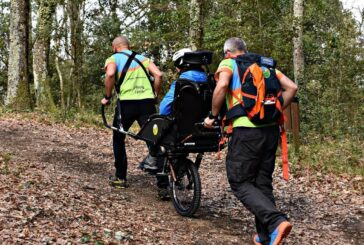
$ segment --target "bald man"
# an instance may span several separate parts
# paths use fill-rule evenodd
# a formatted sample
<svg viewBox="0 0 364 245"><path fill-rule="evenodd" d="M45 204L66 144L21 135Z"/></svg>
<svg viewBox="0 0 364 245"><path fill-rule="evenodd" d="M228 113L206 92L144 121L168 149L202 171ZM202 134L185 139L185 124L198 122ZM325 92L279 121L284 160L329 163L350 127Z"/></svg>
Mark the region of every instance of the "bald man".
<svg viewBox="0 0 364 245"><path fill-rule="evenodd" d="M160 88L162 73L151 60L141 55L136 55L128 68L123 81L119 89L118 98L119 106L116 106L113 126L118 127L119 123L118 114L120 109L121 119L121 124L126 132L136 120L140 127L146 122L150 115L156 113L155 102L155 98L158 94ZM105 63L105 69L106 73L105 80L105 97L100 101L104 105L108 105L110 101L114 84L118 82L129 57L128 55L132 55L128 39L122 35L114 39L112 43L112 50L114 54L107 59ZM127 158L125 146L125 135L113 130L113 148L115 160L115 167L116 169L115 176L110 176L109 180L111 185L117 188L124 188L128 187L127 178ZM154 83L152 84L140 64L135 60L139 60L147 72L154 77ZM166 183L160 186L167 188Z"/></svg>

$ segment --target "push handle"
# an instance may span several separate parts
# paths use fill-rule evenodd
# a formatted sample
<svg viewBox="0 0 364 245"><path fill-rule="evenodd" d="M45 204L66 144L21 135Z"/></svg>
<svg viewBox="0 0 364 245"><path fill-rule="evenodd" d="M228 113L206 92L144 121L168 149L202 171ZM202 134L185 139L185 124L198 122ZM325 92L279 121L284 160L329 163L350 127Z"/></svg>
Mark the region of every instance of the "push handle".
<svg viewBox="0 0 364 245"><path fill-rule="evenodd" d="M103 123L106 128L110 128L111 130L111 126L108 124L105 114L105 105L102 104L101 107L101 112Z"/></svg>
<svg viewBox="0 0 364 245"><path fill-rule="evenodd" d="M125 131L122 126L121 124L119 128L109 125L108 123L105 114L105 105L102 104L101 107L101 114L104 126L107 128L111 129L118 132L132 137L136 139L138 139L147 140L139 136L138 135L128 131Z"/></svg>
<svg viewBox="0 0 364 245"><path fill-rule="evenodd" d="M206 128L204 122L201 122L194 124L200 128L208 130L209 129L220 129L221 127L216 120L213 124L212 128Z"/></svg>

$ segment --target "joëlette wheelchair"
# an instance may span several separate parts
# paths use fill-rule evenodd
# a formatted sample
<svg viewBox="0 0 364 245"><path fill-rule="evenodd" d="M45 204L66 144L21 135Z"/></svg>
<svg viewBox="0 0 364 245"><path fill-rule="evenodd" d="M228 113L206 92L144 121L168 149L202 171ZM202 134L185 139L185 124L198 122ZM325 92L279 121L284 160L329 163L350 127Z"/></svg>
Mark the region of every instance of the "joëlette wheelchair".
<svg viewBox="0 0 364 245"><path fill-rule="evenodd" d="M159 150L151 154L155 156L164 157L164 164L162 169L157 175L169 176L171 191L172 201L177 212L183 216L192 216L199 208L201 196L201 182L198 170L205 152L217 152L219 149L219 143L223 132L221 126L217 125L210 129L203 127L203 121L211 109L212 95L215 84L212 74L209 74L208 66L212 60L212 52L196 52L186 53L184 57L184 61L189 64L205 66L208 77L208 83L196 83L190 80L180 79L176 81L175 94L173 104L172 115L168 116L159 115L155 114L150 117L137 134L118 128L109 126L106 120L104 112L104 108L102 105L102 117L105 126L118 131L139 140L142 140L154 146ZM190 153L197 153L193 162L188 157Z"/></svg>

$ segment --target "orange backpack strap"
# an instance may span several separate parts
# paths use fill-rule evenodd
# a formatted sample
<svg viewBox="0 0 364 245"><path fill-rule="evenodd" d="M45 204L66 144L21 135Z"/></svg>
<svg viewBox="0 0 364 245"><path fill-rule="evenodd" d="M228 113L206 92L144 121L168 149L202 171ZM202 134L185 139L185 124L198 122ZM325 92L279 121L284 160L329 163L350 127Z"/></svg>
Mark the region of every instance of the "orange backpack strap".
<svg viewBox="0 0 364 245"><path fill-rule="evenodd" d="M255 104L251 111L248 113L248 117L251 118L258 114L259 112L261 120L263 117L264 119L264 106L265 86L265 82L262 71L258 64L254 63L247 70L244 75L243 79L245 82L245 79L248 73L247 73L249 70L252 75L252 77L254 85L257 89L256 103Z"/></svg>
<svg viewBox="0 0 364 245"><path fill-rule="evenodd" d="M232 128L232 123L233 122L229 121L228 127L226 131L227 136L223 133L220 139L218 146L218 160L222 159L221 158L221 146L225 144L227 141L228 140L227 135L228 135L232 134L233 126ZM222 128L222 130L224 130L227 120L226 116L224 116L224 117L221 124Z"/></svg>
<svg viewBox="0 0 364 245"><path fill-rule="evenodd" d="M225 126L227 121L228 123L228 127L226 131L226 132L229 136L231 134L233 129L232 120L227 120L227 116L225 115L222 121L222 129L225 130ZM229 101L229 111L232 107L233 109L233 97L235 97L239 102L239 103L243 104L243 102L239 97L234 91L231 91L231 95Z"/></svg>
<svg viewBox="0 0 364 245"><path fill-rule="evenodd" d="M284 116L282 105L279 99L279 98L282 94L282 91L280 90L277 95L276 102L276 106L277 110L281 113L281 116L278 122L280 124L278 125L283 125L285 120L285 114Z"/></svg>
<svg viewBox="0 0 364 245"><path fill-rule="evenodd" d="M225 126L227 126L227 128L226 132L229 136L232 132L232 128L233 129L231 120L227 120L226 116L224 116L224 118L222 120L222 129L225 130Z"/></svg>
<svg viewBox="0 0 364 245"><path fill-rule="evenodd" d="M228 138L223 134L220 139L218 146L218 160L222 159L221 158L221 146L222 146L227 142Z"/></svg>
<svg viewBox="0 0 364 245"><path fill-rule="evenodd" d="M283 127L284 126L280 126L281 142L282 160L282 161L283 179L287 181L288 181L289 177L289 173L288 156L288 152L287 137L286 133Z"/></svg>

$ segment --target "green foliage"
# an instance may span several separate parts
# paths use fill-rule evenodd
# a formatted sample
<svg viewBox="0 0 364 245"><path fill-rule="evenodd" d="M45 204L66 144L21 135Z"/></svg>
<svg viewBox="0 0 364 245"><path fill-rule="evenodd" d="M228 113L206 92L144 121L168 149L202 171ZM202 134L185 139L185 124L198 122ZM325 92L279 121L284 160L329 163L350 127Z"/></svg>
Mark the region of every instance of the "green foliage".
<svg viewBox="0 0 364 245"><path fill-rule="evenodd" d="M293 170L298 167L294 165L306 166L313 171L319 171L339 173L345 173L364 176L364 158L363 154L364 144L362 140L358 137L354 137L351 135L342 135L342 137L338 138L329 137L323 138L317 135L311 135L311 142L309 144L305 144L301 146L299 154L295 153L294 150L290 151L290 162L294 162Z"/></svg>
<svg viewBox="0 0 364 245"><path fill-rule="evenodd" d="M302 154L300 158L293 156L295 162L332 170L343 170L353 168L349 172L362 172L362 154L359 150L364 136L363 120L364 110L364 52L363 27L354 21L352 13L343 9L340 0L306 0L305 4L303 28L304 38L305 71L303 83L299 85ZM111 42L117 35L126 35L131 41L132 49L149 57L165 72L162 91L166 92L175 75L171 57L176 50L189 45L190 11L189 0L170 1L164 0L133 0L127 1L102 0L93 2L87 1L79 1L86 4L80 16L83 30L80 30L82 54L78 65L82 74L78 74L81 86L82 108L74 108L73 70L70 34L69 26L59 23L52 26L58 33L52 35L53 40L59 38L60 46L52 45L49 58L49 69L52 94L59 109L61 105L59 78L54 62L56 55L60 58L60 67L64 81L65 111L59 110L52 115L46 115L54 120L79 125L92 123L100 125L99 110L99 102L104 92L104 62L111 54ZM292 40L294 33L292 29L292 16L293 0L259 0L253 1L217 0L215 1L203 1L202 13L203 17L203 38L202 49L214 51L214 61L210 68L213 72L222 58L223 45L226 39L233 36L241 37L247 42L249 51L273 57L278 61L278 68L293 80L293 49ZM0 87L6 88L9 16L9 1L2 0L0 4ZM65 6L63 16L67 20L70 14ZM339 162L345 163L345 167L339 168ZM58 0L59 6L64 6L64 2Z"/></svg>
<svg viewBox="0 0 364 245"><path fill-rule="evenodd" d="M360 34L351 14L342 10L340 1L308 1L306 5L304 45L306 65L305 70L305 83L300 85L300 89L302 124L303 135L314 132L318 134L322 137L331 136L350 135L354 136L359 135L363 140L363 128L362 124L364 107L363 104L364 93L363 88L360 84L363 80L364 68L363 60L364 54L363 46L357 41Z"/></svg>

